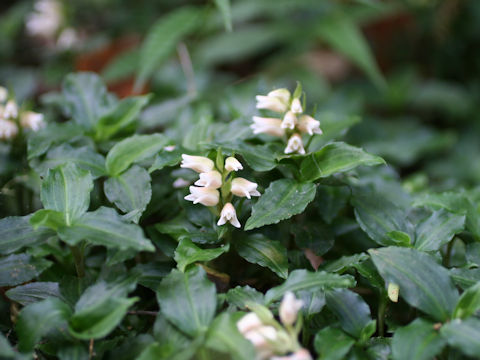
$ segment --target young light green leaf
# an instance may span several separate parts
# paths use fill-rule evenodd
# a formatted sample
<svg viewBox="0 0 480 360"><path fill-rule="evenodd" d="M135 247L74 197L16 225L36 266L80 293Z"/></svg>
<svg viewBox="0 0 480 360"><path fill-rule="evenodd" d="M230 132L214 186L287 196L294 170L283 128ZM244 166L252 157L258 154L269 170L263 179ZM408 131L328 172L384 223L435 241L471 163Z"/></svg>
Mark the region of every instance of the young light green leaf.
<svg viewBox="0 0 480 360"><path fill-rule="evenodd" d="M172 11L167 15L159 19L153 26L142 45L140 55L140 62L135 85L136 90L141 88L153 72L175 49L176 44L185 36L196 29L200 24L201 16L201 12L198 8L184 6Z"/></svg>
<svg viewBox="0 0 480 360"><path fill-rule="evenodd" d="M244 237L235 242L235 246L238 254L248 261L255 264L268 268L277 274L281 278L286 279L288 275L288 261L286 248L278 241L271 240L260 234L255 234L248 237Z"/></svg>
<svg viewBox="0 0 480 360"><path fill-rule="evenodd" d="M418 225L416 231L416 235L415 248L424 251L438 251L442 246L450 241L454 235L464 230L465 216L463 215L454 214L444 209L442 209L437 211L433 212L431 216L427 218Z"/></svg>
<svg viewBox="0 0 480 360"><path fill-rule="evenodd" d="M223 246L219 248L209 249L203 249L197 246L188 238L183 238L179 243L177 249L176 247L174 258L180 271L184 272L188 265L192 264L200 260L200 262L213 260L229 250L229 246Z"/></svg>
<svg viewBox="0 0 480 360"><path fill-rule="evenodd" d="M339 329L331 327L325 327L317 333L314 339L314 344L315 350L320 354L319 360L341 360L346 358L346 356L356 341Z"/></svg>
<svg viewBox="0 0 480 360"><path fill-rule="evenodd" d="M41 228L34 229L30 223L31 214L27 216L19 217L7 217L0 220L0 254L9 254L24 247L40 244L47 240L53 233L49 229Z"/></svg>
<svg viewBox="0 0 480 360"><path fill-rule="evenodd" d="M117 248L121 250L133 249L139 251L154 251L154 247L150 241L145 237L141 228L137 225L124 222L120 216L111 208L102 207L93 212L89 212L80 217L70 227L62 227L57 231L61 239L71 245L76 245L79 241L84 240L96 245L102 245L111 248Z"/></svg>
<svg viewBox="0 0 480 360"><path fill-rule="evenodd" d="M95 139L102 141L109 139L121 130L124 129L133 123L138 117L141 111L148 103L151 97L150 95L129 97L121 101L109 112L101 117L96 125Z"/></svg>
<svg viewBox="0 0 480 360"><path fill-rule="evenodd" d="M67 304L56 298L49 298L42 301L31 304L23 308L19 315L16 329L19 339L19 350L23 352L29 352L33 350L36 343L40 341L41 337L53 328L57 328L65 331L64 327L71 314L71 310Z"/></svg>
<svg viewBox="0 0 480 360"><path fill-rule="evenodd" d="M434 329L434 324L426 320L418 318L406 326L397 329L394 334L392 344L392 354L394 360L427 360L434 359L443 349L446 343L444 339L440 335L438 331Z"/></svg>
<svg viewBox="0 0 480 360"><path fill-rule="evenodd" d="M21 284L31 280L38 276L46 269L52 265L52 262L41 258L36 259L27 254L13 254L0 260L0 287L7 286L13 286Z"/></svg>
<svg viewBox="0 0 480 360"><path fill-rule="evenodd" d="M134 211L138 211L138 218L142 214L150 201L152 193L151 184L151 178L149 174L144 168L135 165L123 173L110 178L105 181L104 186L105 194L110 202L114 203L122 212L127 213Z"/></svg>
<svg viewBox="0 0 480 360"><path fill-rule="evenodd" d="M480 282L465 290L463 294L461 295L455 308L453 312L453 318L459 318L464 319L475 314L480 308Z"/></svg>
<svg viewBox="0 0 480 360"><path fill-rule="evenodd" d="M335 142L327 145L317 151L306 156L301 165L300 170L301 176L304 181L313 181L330 176L336 173L349 171L360 165L374 166L375 165L385 164L385 161L380 157L368 153L361 149L342 142Z"/></svg>
<svg viewBox="0 0 480 360"><path fill-rule="evenodd" d="M322 271L318 272L311 272L301 269L303 270L296 270L292 271L284 283L267 291L265 298L266 303L270 303L282 297L285 292L290 291L308 290L311 291L322 289L346 288L355 286L355 281L353 277L349 275L345 275L341 276L336 274L327 273Z"/></svg>
<svg viewBox="0 0 480 360"><path fill-rule="evenodd" d="M386 247L378 249L371 249L369 252L376 267L386 283L395 283L399 285L400 289L400 296L404 298L409 304L423 311L439 321L444 321L448 319L457 302L459 295L450 277L448 270L443 267L436 262L427 254L411 248Z"/></svg>
<svg viewBox="0 0 480 360"><path fill-rule="evenodd" d="M84 72L86 73L68 74L63 83L62 91L67 108L75 122L85 128L90 129L95 126L100 117L110 110L113 104L113 99L108 93L106 88L100 77L97 74Z"/></svg>
<svg viewBox="0 0 480 360"><path fill-rule="evenodd" d="M69 225L88 210L90 199L90 193L93 188L93 180L91 174L84 170L79 169L76 165L70 163L58 167L52 170L48 170L47 175L42 184L40 197L45 209L54 210L64 214L65 223Z"/></svg>
<svg viewBox="0 0 480 360"><path fill-rule="evenodd" d="M456 319L443 325L440 331L441 336L446 340L449 345L457 349L464 354L476 358L480 352L480 320L472 317L465 320Z"/></svg>
<svg viewBox="0 0 480 360"><path fill-rule="evenodd" d="M157 291L157 296L162 314L175 326L185 333L191 336L195 336L206 332L215 314L216 304L216 292L215 285L209 281L204 270L200 267L196 267L185 273L175 269L162 281Z"/></svg>
<svg viewBox="0 0 480 360"><path fill-rule="evenodd" d="M57 231L59 227L66 226L65 217L64 213L58 211L45 209L40 209L33 214L30 219L30 223L33 228L37 229L40 227L46 227L55 231Z"/></svg>
<svg viewBox="0 0 480 360"><path fill-rule="evenodd" d="M135 135L119 142L111 148L106 158L106 168L109 175L114 176L118 175L127 169L132 163L140 161L153 156L161 150L167 143L167 139L161 134L154 134L150 135Z"/></svg>
<svg viewBox="0 0 480 360"><path fill-rule="evenodd" d="M336 315L340 322L340 325L344 331L356 338L360 338L362 331L372 319L370 309L367 304L358 294L346 289L339 289L326 292L326 303L332 312Z"/></svg>
<svg viewBox="0 0 480 360"><path fill-rule="evenodd" d="M252 214L245 226L245 230L251 230L265 225L274 224L291 217L304 211L307 205L314 199L316 188L313 183L299 183L290 179L283 179L272 182L265 192L256 203L252 206Z"/></svg>
<svg viewBox="0 0 480 360"><path fill-rule="evenodd" d="M215 0L215 3L217 7L221 13L224 20L225 29L228 31L232 31L232 18L230 0Z"/></svg>
<svg viewBox="0 0 480 360"><path fill-rule="evenodd" d="M19 303L24 306L43 300L50 297L61 298L61 296L58 283L54 282L34 282L27 284L18 286L9 290L5 293L8 298Z"/></svg>

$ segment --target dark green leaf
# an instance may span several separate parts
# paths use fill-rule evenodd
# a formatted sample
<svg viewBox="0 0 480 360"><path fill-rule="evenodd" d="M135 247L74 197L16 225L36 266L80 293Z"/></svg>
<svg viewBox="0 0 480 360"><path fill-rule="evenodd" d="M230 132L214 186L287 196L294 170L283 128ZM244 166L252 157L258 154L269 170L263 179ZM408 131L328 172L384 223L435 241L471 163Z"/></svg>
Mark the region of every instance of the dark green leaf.
<svg viewBox="0 0 480 360"><path fill-rule="evenodd" d="M339 329L330 327L326 327L317 333L314 340L314 344L315 350L320 354L319 360L340 360L345 359L348 352L355 342L355 340L349 336Z"/></svg>
<svg viewBox="0 0 480 360"><path fill-rule="evenodd" d="M278 241L271 240L260 234L255 234L251 236L239 239L235 242L235 246L240 256L252 263L265 267L267 267L274 272L281 278L286 279L288 275L288 261L286 248Z"/></svg>
<svg viewBox="0 0 480 360"><path fill-rule="evenodd" d="M33 258L29 255L25 254L13 254L0 260L0 287L5 286L13 286L21 284L31 280L35 278L39 275L46 269L53 264L49 261L41 258L37 259Z"/></svg>
<svg viewBox="0 0 480 360"><path fill-rule="evenodd" d="M442 246L450 241L454 235L464 230L465 216L451 213L444 209L442 209L432 213L432 215L423 221L417 226L416 235L415 248L424 251L438 251Z"/></svg>
<svg viewBox="0 0 480 360"><path fill-rule="evenodd" d="M404 298L409 304L427 313L437 320L444 321L448 319L458 299L458 292L449 276L448 270L437 263L428 255L414 249L394 247L385 247L387 248L374 249L368 250L375 265L387 284L392 283L398 284L400 288L400 296Z"/></svg>
<svg viewBox="0 0 480 360"><path fill-rule="evenodd" d="M47 240L47 238L53 235L51 231L45 228L41 228L34 230L29 221L31 216L15 217L7 217L0 220L0 254L9 254L26 246L37 245Z"/></svg>
<svg viewBox="0 0 480 360"><path fill-rule="evenodd" d="M148 169L149 173L152 173L154 171L163 169L165 167L175 166L179 164L182 159L181 154L182 156L183 149L179 149L175 148L173 151L161 150L155 159L153 165Z"/></svg>
<svg viewBox="0 0 480 360"><path fill-rule="evenodd" d="M480 320L476 318L470 318L463 321L459 319L454 320L449 323L443 325L439 332L446 341L447 341L449 345L459 350L464 354L468 355L476 359L480 353Z"/></svg>
<svg viewBox="0 0 480 360"><path fill-rule="evenodd" d="M192 240L195 243L204 244L208 243L213 244L219 242L218 234L211 228L201 227L197 227L185 219L185 218L181 216L176 218L169 221L160 223L155 225L155 227L160 233L169 235L178 241L180 241L185 238Z"/></svg>
<svg viewBox="0 0 480 360"><path fill-rule="evenodd" d="M229 246L223 246L219 248L211 249L203 249L196 246L190 239L184 238L179 243L177 248L175 252L174 258L177 263L177 267L184 273L188 265L192 264L198 261L203 262L212 260L218 257L229 250Z"/></svg>
<svg viewBox="0 0 480 360"><path fill-rule="evenodd" d="M418 318L407 326L397 329L394 334L392 344L392 354L394 360L427 360L434 359L442 350L445 345L445 341L434 328L434 324L421 318Z"/></svg>
<svg viewBox="0 0 480 360"><path fill-rule="evenodd" d="M265 192L256 203L252 206L252 214L245 226L245 230L251 230L266 225L275 224L282 220L289 218L304 211L307 205L314 199L316 188L314 184L310 183L298 183L290 179L283 179L272 182Z"/></svg>
<svg viewBox="0 0 480 360"><path fill-rule="evenodd" d="M215 285L209 281L204 270L198 266L185 273L174 269L161 283L157 291L157 296L162 314L173 324L188 335L193 336L206 332L215 314L216 304L216 292Z"/></svg>
<svg viewBox="0 0 480 360"><path fill-rule="evenodd" d="M58 283L54 282L34 282L24 285L18 286L7 291L6 294L8 298L19 303L24 306L43 300L50 297L61 298L61 296Z"/></svg>
<svg viewBox="0 0 480 360"><path fill-rule="evenodd" d="M475 285L465 290L465 291L461 296L453 312L453 318L461 318L463 319L473 315L480 309L480 282Z"/></svg>
<svg viewBox="0 0 480 360"><path fill-rule="evenodd" d="M300 172L301 176L304 181L311 181L330 176L336 173L349 171L358 166L363 165L372 166L386 163L383 159L377 156L369 154L361 149L342 142L336 142L326 145L321 149L305 157L301 164Z"/></svg>

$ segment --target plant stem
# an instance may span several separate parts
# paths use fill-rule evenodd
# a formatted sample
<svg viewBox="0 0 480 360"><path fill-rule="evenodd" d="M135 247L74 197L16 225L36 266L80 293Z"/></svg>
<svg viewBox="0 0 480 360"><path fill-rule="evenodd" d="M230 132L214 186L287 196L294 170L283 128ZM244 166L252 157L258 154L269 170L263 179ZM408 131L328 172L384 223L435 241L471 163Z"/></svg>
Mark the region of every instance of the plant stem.
<svg viewBox="0 0 480 360"><path fill-rule="evenodd" d="M84 260L83 245L81 248L79 244L75 246L71 246L70 249L72 253L74 261L77 274L78 278L83 278L85 275Z"/></svg>
<svg viewBox="0 0 480 360"><path fill-rule="evenodd" d="M455 238L449 242L447 246L446 253L444 259L444 266L448 268L449 267L450 267L451 254L453 247L453 243L454 245Z"/></svg>
<svg viewBox="0 0 480 360"><path fill-rule="evenodd" d="M378 311L377 318L378 316L378 330L379 336L383 337L384 335L384 329L385 313L387 304L387 300L386 296L382 293L381 292L380 297Z"/></svg>

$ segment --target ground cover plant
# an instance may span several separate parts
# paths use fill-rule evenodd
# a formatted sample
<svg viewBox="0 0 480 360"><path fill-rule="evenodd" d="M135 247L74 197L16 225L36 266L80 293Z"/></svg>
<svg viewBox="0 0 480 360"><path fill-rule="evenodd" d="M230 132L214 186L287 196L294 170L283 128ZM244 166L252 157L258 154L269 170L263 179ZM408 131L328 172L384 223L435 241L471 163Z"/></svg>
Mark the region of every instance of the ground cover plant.
<svg viewBox="0 0 480 360"><path fill-rule="evenodd" d="M0 359L292 359L476 359L480 357L480 192L479 131L477 110L480 68L471 56L479 36L480 3L473 1L277 0L150 2L113 0L76 2L40 0L1 3L0 77Z"/></svg>

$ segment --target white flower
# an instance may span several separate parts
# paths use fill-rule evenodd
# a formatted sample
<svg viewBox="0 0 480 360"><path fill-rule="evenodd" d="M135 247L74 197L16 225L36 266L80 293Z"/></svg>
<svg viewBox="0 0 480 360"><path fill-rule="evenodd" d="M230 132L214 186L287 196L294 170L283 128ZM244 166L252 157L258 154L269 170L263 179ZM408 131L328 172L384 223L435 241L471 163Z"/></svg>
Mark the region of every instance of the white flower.
<svg viewBox="0 0 480 360"><path fill-rule="evenodd" d="M262 326L263 325L259 317L254 312L250 312L243 316L237 323L237 327L240 333L242 334L246 334L247 332Z"/></svg>
<svg viewBox="0 0 480 360"><path fill-rule="evenodd" d="M299 114L303 112L302 106L300 101L298 98L294 98L291 105L291 111L296 114Z"/></svg>
<svg viewBox="0 0 480 360"><path fill-rule="evenodd" d="M284 103L288 103L291 95L289 90L285 88L281 88L269 92L267 95L269 97L274 97L278 98Z"/></svg>
<svg viewBox="0 0 480 360"><path fill-rule="evenodd" d="M191 156L186 154L182 154L182 159L183 159L180 166L182 168L188 168L193 170L199 173L205 173L213 170L214 168L214 162L211 160L205 157L199 156Z"/></svg>
<svg viewBox="0 0 480 360"><path fill-rule="evenodd" d="M2 103L6 101L8 97L8 90L4 87L0 86L0 103Z"/></svg>
<svg viewBox="0 0 480 360"><path fill-rule="evenodd" d="M398 284L393 283L389 283L388 285L387 292L389 299L393 302L398 302L399 292L400 289Z"/></svg>
<svg viewBox="0 0 480 360"><path fill-rule="evenodd" d="M321 129L320 128L320 121L316 120L310 116L308 115L302 115L299 120L299 122L298 127L301 132L307 133L310 135L317 134L321 134L323 133Z"/></svg>
<svg viewBox="0 0 480 360"><path fill-rule="evenodd" d="M22 127L26 129L30 129L34 131L37 131L42 128L45 124L43 120L44 117L43 114L38 113L30 111L26 111L22 113L21 114L20 118L20 123Z"/></svg>
<svg viewBox="0 0 480 360"><path fill-rule="evenodd" d="M41 36L47 38L53 38L61 25L62 21L62 11L61 4L55 0L40 0L35 3L35 11L29 15L26 20L26 28L28 33L35 36Z"/></svg>
<svg viewBox="0 0 480 360"><path fill-rule="evenodd" d="M199 174L200 179L195 182L194 185L207 187L211 188L216 189L220 188L222 184L222 175L217 171L215 170Z"/></svg>
<svg viewBox="0 0 480 360"><path fill-rule="evenodd" d="M183 188L189 186L191 183L191 181L186 180L182 178L177 178L172 184L174 188Z"/></svg>
<svg viewBox="0 0 480 360"><path fill-rule="evenodd" d="M283 356L275 356L270 358L270 360L312 360L311 354L305 349L301 349L296 351L296 352L289 355Z"/></svg>
<svg viewBox="0 0 480 360"><path fill-rule="evenodd" d="M285 154L289 154L292 153L297 152L300 154L305 154L305 152L301 136L298 134L293 134L288 141L287 146L284 151Z"/></svg>
<svg viewBox="0 0 480 360"><path fill-rule="evenodd" d="M76 43L77 43L79 39L77 34L75 30L72 28L65 28L60 34L57 40L57 46L59 49L66 50L73 48Z"/></svg>
<svg viewBox="0 0 480 360"><path fill-rule="evenodd" d="M254 134L265 133L273 136L282 137L286 131L281 127L282 123L282 119L272 118L267 118L255 116L253 118L254 124L250 125L250 127L253 131Z"/></svg>
<svg viewBox="0 0 480 360"><path fill-rule="evenodd" d="M241 163L234 157L228 157L225 161L225 169L229 172L234 171L243 170L243 167Z"/></svg>
<svg viewBox="0 0 480 360"><path fill-rule="evenodd" d="M217 223L218 226L224 225L227 221L231 223L234 227L240 228L242 226L241 225L237 218L236 211L234 207L231 203L226 203L223 208L220 215L221 216L218 222Z"/></svg>
<svg viewBox="0 0 480 360"><path fill-rule="evenodd" d="M171 152L175 150L176 146L174 145L170 145L166 146L162 149L168 152Z"/></svg>
<svg viewBox="0 0 480 360"><path fill-rule="evenodd" d="M16 124L14 122L0 118L0 139L6 140L15 137L18 133L18 128Z"/></svg>
<svg viewBox="0 0 480 360"><path fill-rule="evenodd" d="M3 117L6 119L13 119L18 117L18 108L16 102L13 100L9 100L6 104L3 113Z"/></svg>
<svg viewBox="0 0 480 360"><path fill-rule="evenodd" d="M285 115L282 122L281 127L281 128L286 129L288 129L287 128L292 130L294 129L297 122L297 119L295 115L292 111L288 111Z"/></svg>
<svg viewBox="0 0 480 360"><path fill-rule="evenodd" d="M297 318L298 311L302 308L303 304L303 300L297 300L293 292L288 291L285 294L279 308L279 314L281 320L284 325L293 325Z"/></svg>
<svg viewBox="0 0 480 360"><path fill-rule="evenodd" d="M195 204L199 203L205 206L214 206L218 204L220 195L218 190L210 188L203 187L189 186L190 194L184 197L185 200L191 201Z"/></svg>
<svg viewBox="0 0 480 360"><path fill-rule="evenodd" d="M246 197L251 200L251 196L260 196L261 194L256 190L258 185L256 183L252 182L240 177L239 177L232 180L231 188L231 192L235 195L241 197Z"/></svg>
<svg viewBox="0 0 480 360"><path fill-rule="evenodd" d="M260 359L264 359L269 358L273 353L273 343L277 338L277 333L276 329L272 326L261 326L245 333L244 337L251 342L254 346Z"/></svg>

